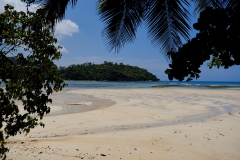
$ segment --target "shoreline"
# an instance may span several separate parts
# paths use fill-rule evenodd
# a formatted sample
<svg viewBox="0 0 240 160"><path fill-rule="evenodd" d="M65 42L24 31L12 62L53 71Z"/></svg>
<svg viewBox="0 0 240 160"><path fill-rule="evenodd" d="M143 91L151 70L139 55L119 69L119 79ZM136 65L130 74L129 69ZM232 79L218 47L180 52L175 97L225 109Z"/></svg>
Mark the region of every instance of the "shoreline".
<svg viewBox="0 0 240 160"><path fill-rule="evenodd" d="M53 94L53 105L58 105L65 103L77 103L92 102L99 108L95 110L66 114L57 114L53 116L45 116L42 121L46 124L45 128L38 127L34 129L25 137L20 135L9 139L8 144L10 151L8 154L8 159L23 159L27 160L36 159L51 159L55 160L62 159L66 160L89 159L109 160L122 159L179 159L212 160L225 159L238 160L240 157L240 138L238 133L240 133L240 108L239 103L240 90L230 90L222 89L220 93L219 90L200 89L165 88L161 89L155 88L128 89L74 89L66 90L62 93ZM110 100L116 102L112 105L99 107L98 104L106 105L105 100ZM81 105L71 106L69 107L84 107ZM92 104L84 106L89 108ZM60 101L58 104L54 103Z"/></svg>
<svg viewBox="0 0 240 160"><path fill-rule="evenodd" d="M173 87L177 88L179 87L184 88L188 88L203 89L240 89L240 86L236 85L230 85L226 86L220 85L211 85L207 86L206 84L206 86L202 85L185 85L171 84L173 85L169 84L165 84L167 85L155 85L151 87L154 88L164 88Z"/></svg>

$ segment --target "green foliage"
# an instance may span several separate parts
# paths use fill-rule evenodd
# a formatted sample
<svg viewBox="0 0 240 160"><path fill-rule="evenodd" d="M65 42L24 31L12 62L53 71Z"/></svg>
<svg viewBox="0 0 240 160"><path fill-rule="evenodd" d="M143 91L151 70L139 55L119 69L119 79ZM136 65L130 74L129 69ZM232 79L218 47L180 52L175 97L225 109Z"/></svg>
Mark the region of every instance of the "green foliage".
<svg viewBox="0 0 240 160"><path fill-rule="evenodd" d="M218 9L214 9L209 7L205 10L201 12L198 22L194 24L194 28L200 32L196 35L197 36L186 43L186 44L179 48L177 52L173 51L167 53L172 58L172 63L169 65L170 69L168 69L164 72L169 75L168 76L171 81L174 78L181 81L186 77L188 77L187 81L191 80L194 78L199 78L199 75L201 72L199 68L204 62L211 59L208 65L210 69L214 66L218 67L223 67L226 69L234 65L240 65L240 14L240 6L239 2L230 4L234 6Z"/></svg>
<svg viewBox="0 0 240 160"><path fill-rule="evenodd" d="M87 63L75 65L71 65L66 68L64 67L60 67L59 70L59 76L64 79L69 80L85 80L106 81L150 81L148 80L155 81L159 81L156 76L144 69L134 66L125 65L121 63L119 64L106 61L102 64L97 65L92 63Z"/></svg>
<svg viewBox="0 0 240 160"><path fill-rule="evenodd" d="M35 13L29 12L25 13L15 11L13 7L6 4L4 12L0 14L0 92L0 140L1 144L0 153L0 157L4 158L8 149L4 147L5 141L9 136L14 136L18 133L29 133L31 129L39 124L44 127L43 123L39 122L45 114L49 113L50 109L46 104L53 102L48 96L55 91L60 91L65 85L62 79L58 78L58 70L53 61L60 59L61 55L59 51L60 47L61 46L55 47L57 40L52 35L48 21L41 15L39 10ZM24 113L19 113L19 107L16 103L16 100L24 106Z"/></svg>

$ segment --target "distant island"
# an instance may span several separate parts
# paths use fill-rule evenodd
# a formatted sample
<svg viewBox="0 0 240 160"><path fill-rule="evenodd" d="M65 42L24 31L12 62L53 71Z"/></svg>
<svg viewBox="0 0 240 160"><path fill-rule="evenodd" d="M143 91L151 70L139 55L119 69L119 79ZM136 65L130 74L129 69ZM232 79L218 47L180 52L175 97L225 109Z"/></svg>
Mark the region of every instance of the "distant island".
<svg viewBox="0 0 240 160"><path fill-rule="evenodd" d="M149 72L145 69L140 68L136 66L134 66L126 65L122 63L118 64L119 63L107 62L105 60L103 64L95 64L90 62L82 64L78 64L76 65L74 64L67 67L59 67L58 72L59 70L59 76L64 79L67 80L84 80L105 81L160 81L156 76Z"/></svg>

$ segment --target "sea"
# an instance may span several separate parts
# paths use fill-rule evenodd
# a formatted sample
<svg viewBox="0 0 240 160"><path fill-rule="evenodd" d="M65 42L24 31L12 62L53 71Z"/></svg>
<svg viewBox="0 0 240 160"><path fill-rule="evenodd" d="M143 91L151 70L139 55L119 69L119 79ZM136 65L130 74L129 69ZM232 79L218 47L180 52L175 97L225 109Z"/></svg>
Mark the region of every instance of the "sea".
<svg viewBox="0 0 240 160"><path fill-rule="evenodd" d="M152 88L152 86L165 85L175 87L189 88L200 89L205 89L209 86L216 86L214 87L221 86L219 87L224 86L227 88L225 89L239 89L240 91L240 82L236 82L216 81L192 81L188 82L172 81L160 81L156 82L150 81L142 81L126 82L122 82L116 81L118 82L108 81L80 81L66 80L65 82L68 86L64 88L75 89L79 88L79 89L83 88L87 89L88 88L133 88ZM5 87L4 83L2 81L0 84L0 87ZM226 86L229 86L229 88L227 87ZM220 88L223 89L225 88Z"/></svg>
<svg viewBox="0 0 240 160"><path fill-rule="evenodd" d="M200 89L209 86L229 86L232 88L226 88L229 89L240 89L240 88L236 88L239 87L240 87L240 82L233 82L213 81L193 81L189 82L171 81L164 81L154 82L148 81L140 82L142 81L132 82L119 82L99 81L68 81L70 80L64 82L69 85L65 88L151 88L152 86L163 85L174 86L188 88L198 88ZM234 88L235 86L237 87L235 88Z"/></svg>

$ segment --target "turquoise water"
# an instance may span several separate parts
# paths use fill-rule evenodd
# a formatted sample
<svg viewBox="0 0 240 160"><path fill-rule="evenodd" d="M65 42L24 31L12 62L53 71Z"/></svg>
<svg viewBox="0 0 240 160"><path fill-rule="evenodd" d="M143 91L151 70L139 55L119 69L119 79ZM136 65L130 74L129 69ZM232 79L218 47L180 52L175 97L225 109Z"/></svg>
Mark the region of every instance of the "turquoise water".
<svg viewBox="0 0 240 160"><path fill-rule="evenodd" d="M188 82L170 81L152 82L109 82L91 81L65 81L65 83L67 83L69 88L151 88L152 86L159 85L181 85L181 87L189 87L200 88L204 86L240 86L240 82L223 82L197 81Z"/></svg>

